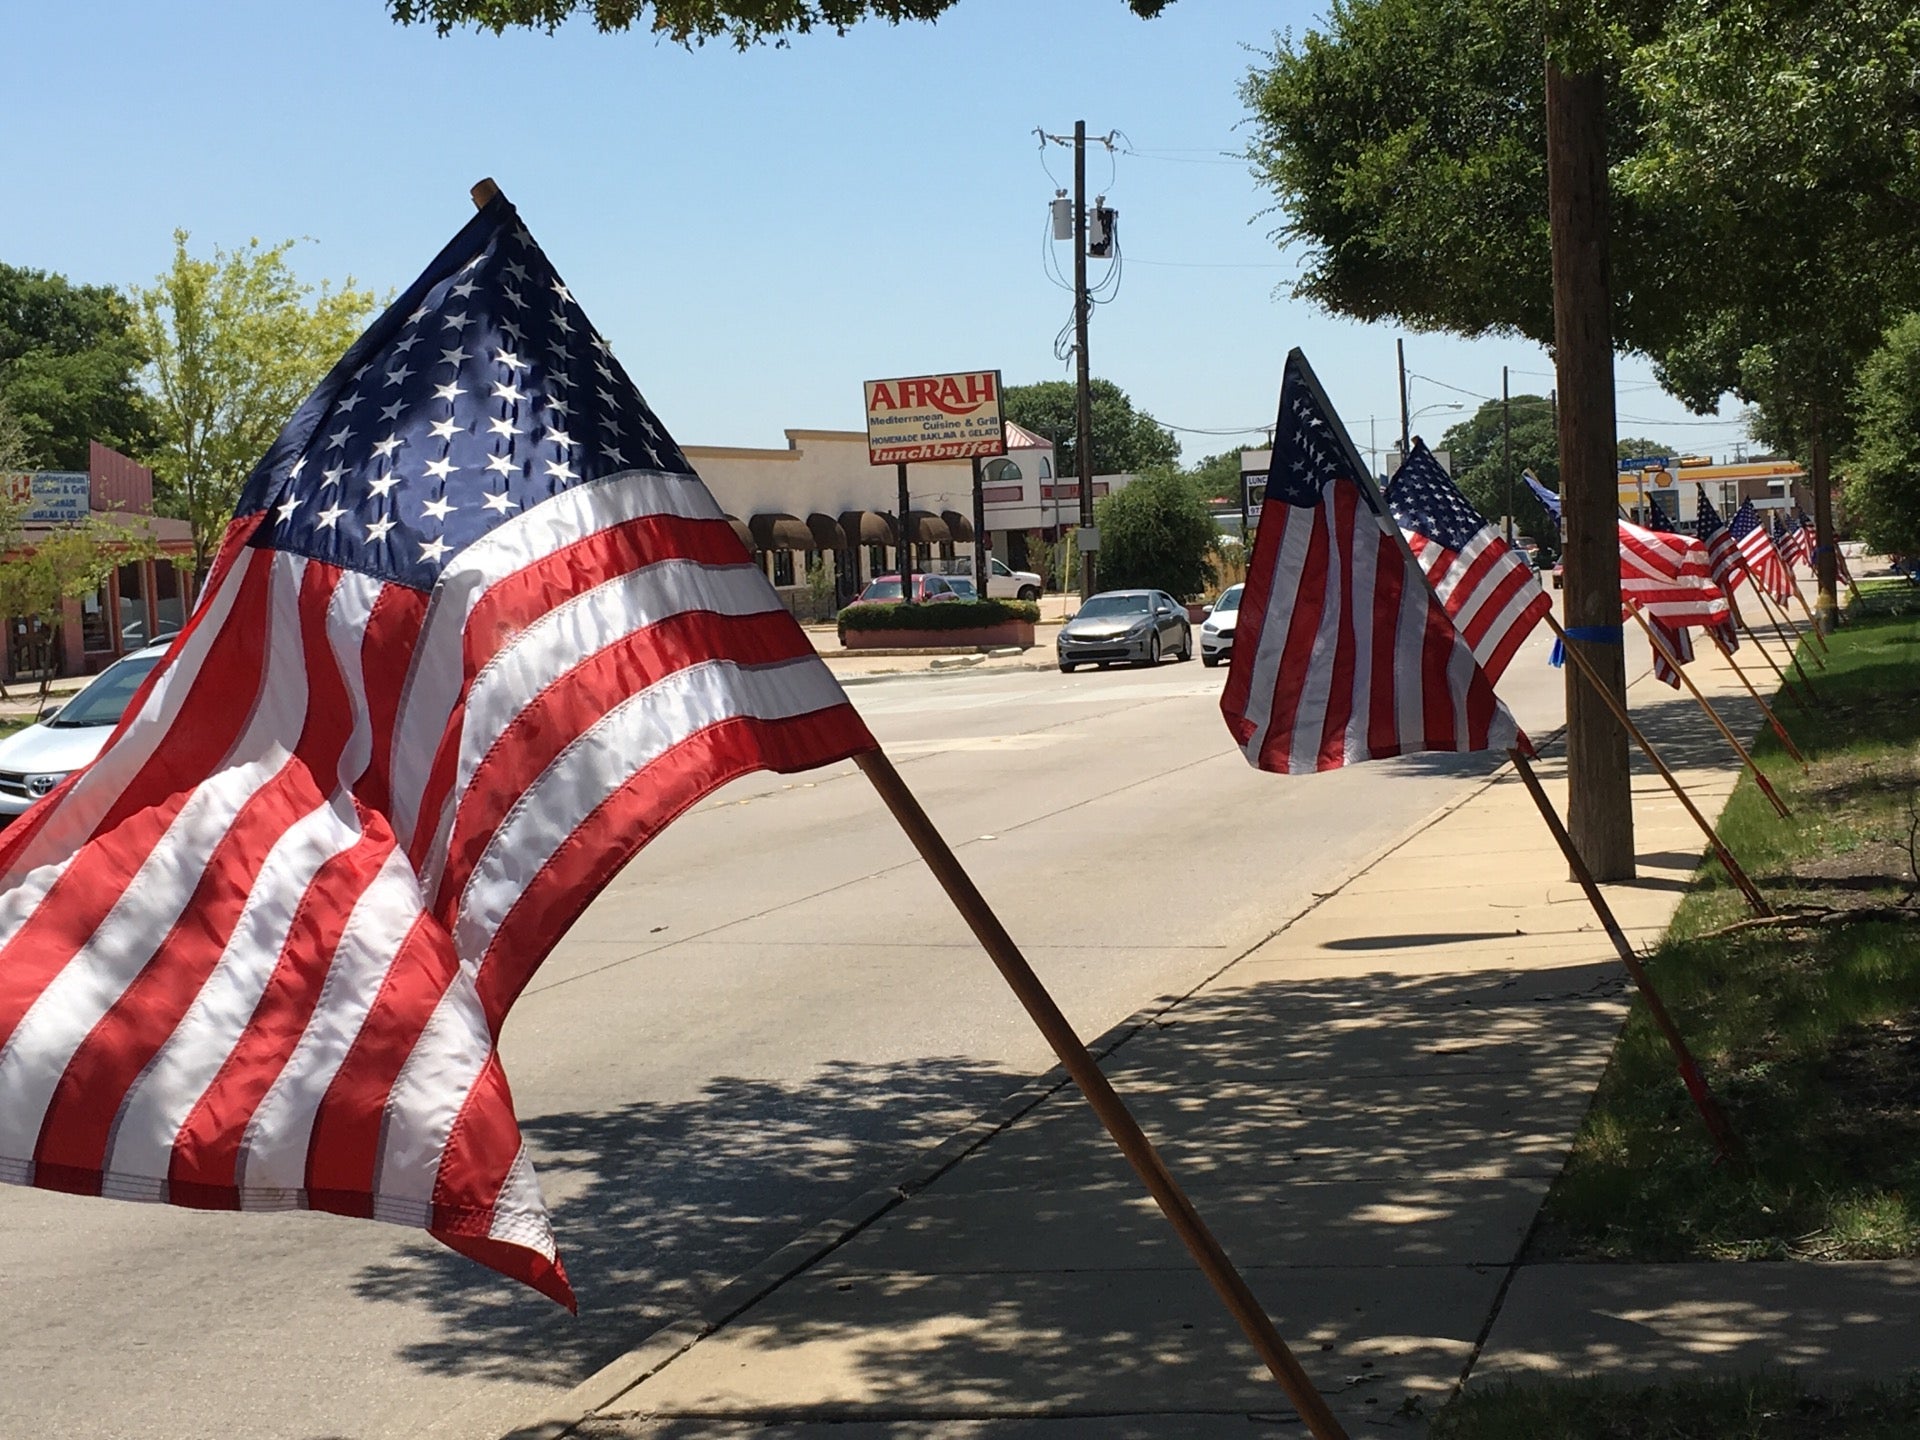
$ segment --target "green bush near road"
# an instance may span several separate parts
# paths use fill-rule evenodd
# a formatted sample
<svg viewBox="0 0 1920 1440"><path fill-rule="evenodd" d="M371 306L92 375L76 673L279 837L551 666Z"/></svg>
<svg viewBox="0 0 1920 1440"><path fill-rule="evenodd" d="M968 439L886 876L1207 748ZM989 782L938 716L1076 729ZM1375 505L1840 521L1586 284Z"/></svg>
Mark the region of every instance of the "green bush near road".
<svg viewBox="0 0 1920 1440"><path fill-rule="evenodd" d="M1782 715L1812 764L1803 776L1769 733L1753 749L1794 815L1778 821L1749 778L1743 778L1720 821L1720 833L1778 911L1804 910L1809 924L1713 933L1748 917L1713 862L1702 868L1648 968L1751 1155L1744 1168L1717 1164L1665 1046L1639 1006L1630 1018L1568 1161L1545 1206L1534 1255L1627 1260L1734 1259L1871 1259L1920 1255L1920 877L1920 622L1909 586L1868 583L1820 671L1802 648L1824 706L1811 718L1787 708ZM1848 917L1870 907L1872 921Z"/></svg>
<svg viewBox="0 0 1920 1440"><path fill-rule="evenodd" d="M982 599L919 604L915 603L871 603L850 605L839 613L838 626L842 639L850 630L865 631L948 631L978 628L1019 620L1035 623L1039 620L1039 607L1035 602Z"/></svg>

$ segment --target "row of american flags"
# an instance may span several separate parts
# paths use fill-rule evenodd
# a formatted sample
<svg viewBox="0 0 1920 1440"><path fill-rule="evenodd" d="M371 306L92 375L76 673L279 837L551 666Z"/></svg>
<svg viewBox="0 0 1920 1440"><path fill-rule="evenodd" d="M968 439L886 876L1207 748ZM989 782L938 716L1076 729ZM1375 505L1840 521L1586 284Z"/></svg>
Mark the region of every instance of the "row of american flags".
<svg viewBox="0 0 1920 1440"><path fill-rule="evenodd" d="M704 796L745 772L812 768L876 749L873 737L708 492L511 206L496 194L341 359L253 471L192 617L99 756L0 837L0 1180L61 1191L206 1208L319 1210L410 1225L568 1305L572 1292L496 1048L511 1007L574 918L655 834ZM1285 363L1270 480L1222 709L1235 741L1258 768L1300 774L1409 753L1529 748L1494 686L1551 604L1525 555L1505 542L1420 444L1381 494L1298 350ZM1695 625L1725 632L1737 584L1787 585L1786 562L1749 505L1726 524L1706 506L1694 534L1621 522L1622 591L1680 644Z"/></svg>

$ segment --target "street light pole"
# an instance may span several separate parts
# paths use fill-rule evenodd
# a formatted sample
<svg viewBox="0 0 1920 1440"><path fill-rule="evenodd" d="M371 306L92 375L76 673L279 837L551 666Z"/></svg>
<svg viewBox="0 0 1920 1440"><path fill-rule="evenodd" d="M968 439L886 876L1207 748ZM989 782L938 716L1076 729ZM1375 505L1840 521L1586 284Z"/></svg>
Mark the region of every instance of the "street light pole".
<svg viewBox="0 0 1920 1440"><path fill-rule="evenodd" d="M1503 467L1506 487L1506 542L1511 545L1514 538L1514 479L1511 455L1509 374L1508 367L1503 365L1502 386Z"/></svg>

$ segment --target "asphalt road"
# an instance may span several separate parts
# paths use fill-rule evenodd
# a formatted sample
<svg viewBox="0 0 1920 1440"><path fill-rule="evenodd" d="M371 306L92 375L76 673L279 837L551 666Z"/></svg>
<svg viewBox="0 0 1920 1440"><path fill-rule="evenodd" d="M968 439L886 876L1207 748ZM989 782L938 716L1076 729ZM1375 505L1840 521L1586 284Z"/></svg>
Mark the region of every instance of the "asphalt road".
<svg viewBox="0 0 1920 1440"><path fill-rule="evenodd" d="M578 1320L407 1230L326 1216L209 1214L0 1188L0 1437L492 1437L843 1203L1051 1063L1051 1056L858 772L845 765L799 777L753 776L709 799L644 851L562 942L513 1012L503 1054L582 1306ZM1018 672L906 678L856 687L856 702L1081 1034L1093 1037L1159 996L1184 994L1493 766L1490 757L1417 757L1296 780L1254 773L1230 747L1216 705L1225 671L1169 662L1150 672ZM1558 726L1562 683L1536 633L1501 688L1534 734Z"/></svg>

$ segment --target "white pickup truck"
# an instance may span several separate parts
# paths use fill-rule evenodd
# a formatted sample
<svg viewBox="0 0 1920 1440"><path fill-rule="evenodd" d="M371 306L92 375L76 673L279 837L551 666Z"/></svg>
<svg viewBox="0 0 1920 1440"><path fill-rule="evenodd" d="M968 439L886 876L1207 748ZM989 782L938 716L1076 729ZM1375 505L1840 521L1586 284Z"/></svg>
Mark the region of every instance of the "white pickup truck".
<svg viewBox="0 0 1920 1440"><path fill-rule="evenodd" d="M1013 570L996 557L989 556L987 597L995 599L1015 599L1037 601L1042 593L1042 577L1032 572ZM957 560L941 567L949 573L968 576L973 574L971 560Z"/></svg>

